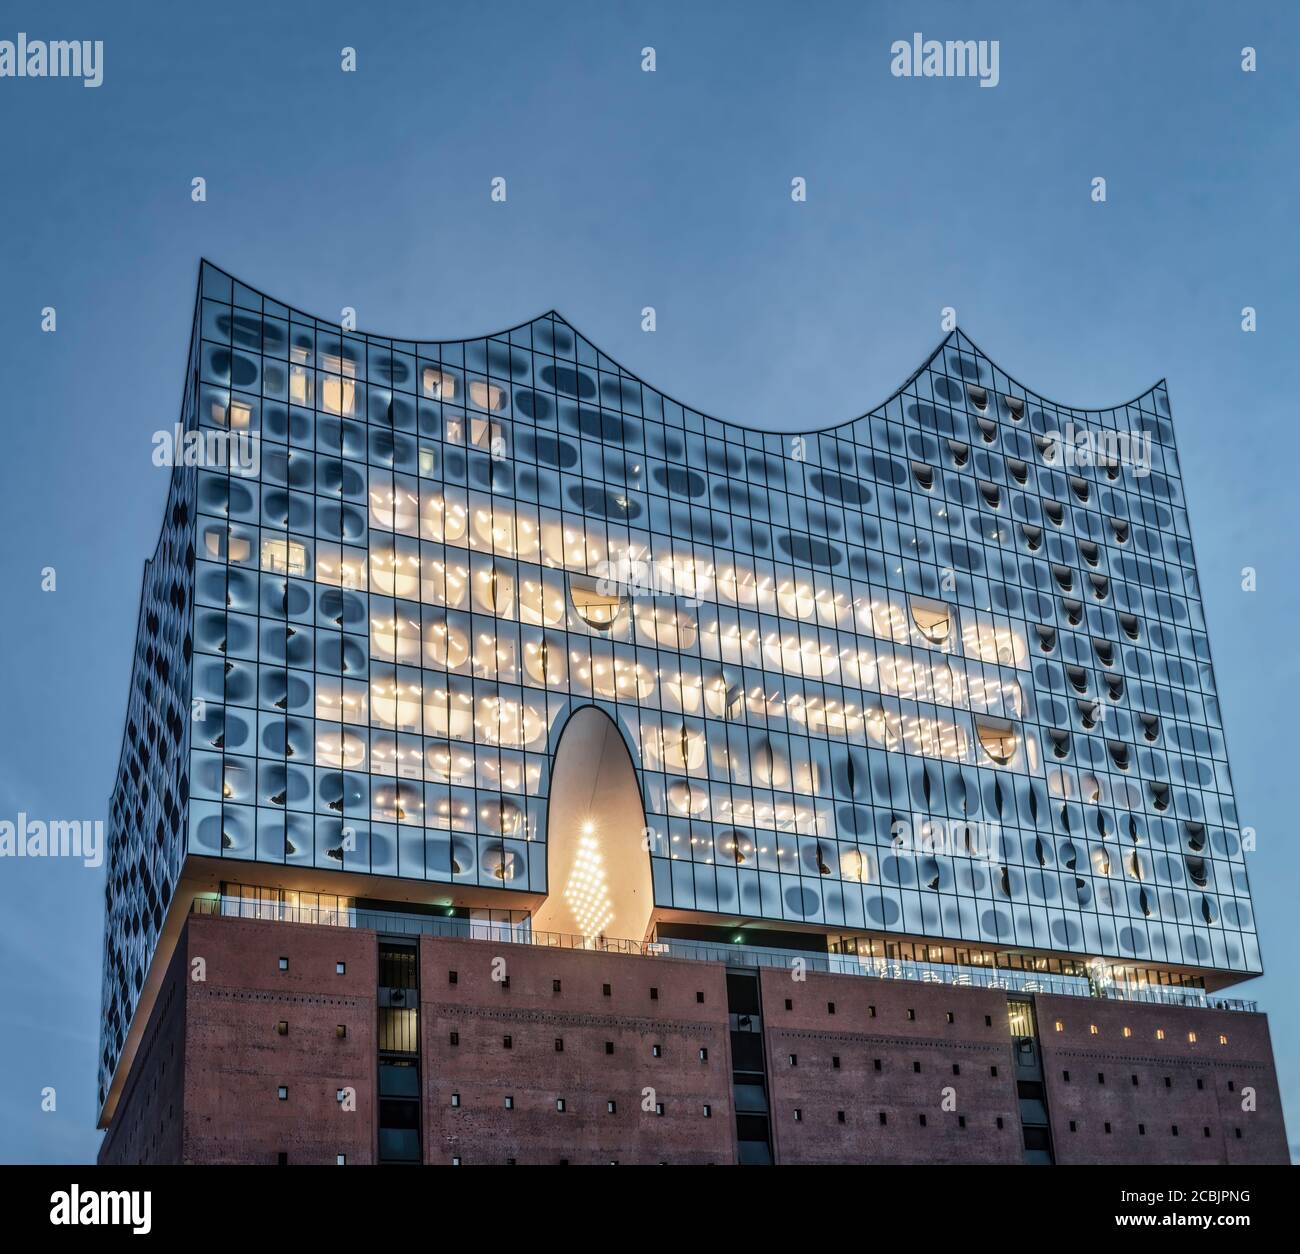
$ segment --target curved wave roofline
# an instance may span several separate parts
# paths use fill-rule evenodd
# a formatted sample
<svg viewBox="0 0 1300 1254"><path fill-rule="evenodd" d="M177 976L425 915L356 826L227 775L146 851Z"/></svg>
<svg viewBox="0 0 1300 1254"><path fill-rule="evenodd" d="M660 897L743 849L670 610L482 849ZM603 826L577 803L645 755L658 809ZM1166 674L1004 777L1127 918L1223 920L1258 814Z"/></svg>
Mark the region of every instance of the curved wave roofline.
<svg viewBox="0 0 1300 1254"><path fill-rule="evenodd" d="M410 347L418 353L419 348L490 341L509 342L512 337L546 323L563 327L593 355L592 366L605 365L704 421L713 422L732 429L764 435L789 436L833 435L882 412L892 403L904 397L919 377L946 353L948 373L968 384L1059 412L1064 415L1107 415L1136 406L1170 419L1164 376L1130 399L1110 405L1079 406L1057 401L1036 392L1003 369L959 327L948 333L895 390L876 406L858 415L824 425L784 430L754 426L737 420L717 417L687 404L619 363L599 348L555 308L516 324L480 335L453 337L426 337L396 336L361 330L348 330L335 320L323 318L282 301L245 282L205 257L201 262L200 289L202 291L202 271L209 268L251 294L294 315L337 330L340 335Z"/></svg>

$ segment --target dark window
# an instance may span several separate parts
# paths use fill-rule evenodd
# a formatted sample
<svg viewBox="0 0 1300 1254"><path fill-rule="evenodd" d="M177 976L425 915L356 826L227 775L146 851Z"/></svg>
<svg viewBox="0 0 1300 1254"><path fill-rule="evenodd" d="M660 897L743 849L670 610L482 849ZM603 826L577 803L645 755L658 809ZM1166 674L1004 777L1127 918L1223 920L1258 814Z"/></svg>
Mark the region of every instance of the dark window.
<svg viewBox="0 0 1300 1254"><path fill-rule="evenodd" d="M652 986L650 989L650 996L651 1000L658 1000L659 996L659 992L658 988Z"/></svg>
<svg viewBox="0 0 1300 1254"><path fill-rule="evenodd" d="M1111 1125L1109 1121L1104 1123L1104 1131L1107 1135L1111 1133Z"/></svg>
<svg viewBox="0 0 1300 1254"><path fill-rule="evenodd" d="M837 1113L837 1121L843 1125L846 1121L846 1115L844 1110L838 1110Z"/></svg>
<svg viewBox="0 0 1300 1254"><path fill-rule="evenodd" d="M616 1101L611 1099L612 1100L607 1101L607 1112L611 1114L616 1113L617 1107Z"/></svg>
<svg viewBox="0 0 1300 1254"><path fill-rule="evenodd" d="M964 1115L959 1115L958 1122L959 1128L966 1128L966 1119Z"/></svg>
<svg viewBox="0 0 1300 1254"><path fill-rule="evenodd" d="M1136 1074L1132 1074L1131 1079L1132 1085L1135 1087L1139 1086L1139 1078Z"/></svg>
<svg viewBox="0 0 1300 1254"><path fill-rule="evenodd" d="M836 1013L836 1007L835 1002L831 1001L827 1003L827 1012L832 1015Z"/></svg>
<svg viewBox="0 0 1300 1254"><path fill-rule="evenodd" d="M910 1008L907 1011L907 1019L910 1021L914 1021L916 1017L914 1009Z"/></svg>
<svg viewBox="0 0 1300 1254"><path fill-rule="evenodd" d="M913 1069L915 1073L920 1073L921 1069L921 1065L920 1061L913 1061Z"/></svg>
<svg viewBox="0 0 1300 1254"><path fill-rule="evenodd" d="M792 1067L797 1066L797 1054L789 1054L789 1065Z"/></svg>
<svg viewBox="0 0 1300 1254"><path fill-rule="evenodd" d="M1172 1125L1171 1131L1171 1135L1175 1137L1179 1135L1177 1125Z"/></svg>
<svg viewBox="0 0 1300 1254"><path fill-rule="evenodd" d="M833 1069L840 1069L841 1061L839 1056L832 1056L832 1065Z"/></svg>
<svg viewBox="0 0 1300 1254"><path fill-rule="evenodd" d="M1138 1123L1138 1131L1139 1135L1146 1135L1145 1123Z"/></svg>
<svg viewBox="0 0 1300 1254"><path fill-rule="evenodd" d="M786 998L784 1004L786 1011L792 1011L793 1007L792 999Z"/></svg>
<svg viewBox="0 0 1300 1254"><path fill-rule="evenodd" d="M868 1015L871 1019L876 1017L876 1007L873 1005L868 1005Z"/></svg>
<svg viewBox="0 0 1300 1254"><path fill-rule="evenodd" d="M555 1038L554 1047L556 1052L563 1052L564 1046L563 1038Z"/></svg>
<svg viewBox="0 0 1300 1254"><path fill-rule="evenodd" d="M887 1124L887 1117L886 1112L881 1111L879 1114L879 1122L882 1126Z"/></svg>
<svg viewBox="0 0 1300 1254"><path fill-rule="evenodd" d="M603 996L610 997L612 992L610 983L604 983L602 989Z"/></svg>
<svg viewBox="0 0 1300 1254"><path fill-rule="evenodd" d="M960 1076L960 1065L955 1063L952 1066L952 1072L954 1076Z"/></svg>
<svg viewBox="0 0 1300 1254"><path fill-rule="evenodd" d="M1077 1123L1073 1120L1069 1120L1069 1131L1072 1133L1077 1132Z"/></svg>
<svg viewBox="0 0 1300 1254"><path fill-rule="evenodd" d="M459 1045L459 1035L458 1031L451 1031L449 1035L449 1042L450 1046L455 1047Z"/></svg>
<svg viewBox="0 0 1300 1254"><path fill-rule="evenodd" d="M450 985L454 985L458 983L458 973L454 970L448 970L448 982Z"/></svg>
<svg viewBox="0 0 1300 1254"><path fill-rule="evenodd" d="M873 1062L874 1066L874 1070L878 1072L882 1071L882 1060L878 1059L874 1059Z"/></svg>
<svg viewBox="0 0 1300 1254"><path fill-rule="evenodd" d="M1105 1080L1104 1073L1099 1072L1097 1077L1099 1085L1105 1085Z"/></svg>
<svg viewBox="0 0 1300 1254"><path fill-rule="evenodd" d="M1204 1086L1204 1082L1202 1078L1197 1078L1197 1086L1198 1090L1203 1090Z"/></svg>
<svg viewBox="0 0 1300 1254"><path fill-rule="evenodd" d="M794 1112L794 1120L797 1122L801 1121L802 1117L802 1112L800 1108L795 1108Z"/></svg>
<svg viewBox="0 0 1300 1254"><path fill-rule="evenodd" d="M946 1019L949 1024L951 1024L955 1022L954 1012L949 1011L946 1015Z"/></svg>
<svg viewBox="0 0 1300 1254"><path fill-rule="evenodd" d="M1068 1070L1064 1070L1062 1073L1063 1082L1068 1083L1070 1082L1070 1073Z"/></svg>
<svg viewBox="0 0 1300 1254"><path fill-rule="evenodd" d="M605 1041L605 1051L606 1055L612 1055L614 1052L614 1042L610 1041Z"/></svg>
<svg viewBox="0 0 1300 1254"><path fill-rule="evenodd" d="M698 1004L703 1004L705 1000L705 996L703 991L696 991L696 1000Z"/></svg>
<svg viewBox="0 0 1300 1254"><path fill-rule="evenodd" d="M992 1016L985 1015L985 1021L986 1027L992 1027Z"/></svg>
<svg viewBox="0 0 1300 1254"><path fill-rule="evenodd" d="M508 1050L513 1048L512 1036L506 1034L503 1038L503 1048Z"/></svg>
<svg viewBox="0 0 1300 1254"><path fill-rule="evenodd" d="M996 1125L999 1130L1002 1130L1004 1127L1004 1120L1002 1116L998 1116L996 1120Z"/></svg>
<svg viewBox="0 0 1300 1254"><path fill-rule="evenodd" d="M560 979L553 979L552 984L553 992L560 993L562 989L562 983Z"/></svg>
<svg viewBox="0 0 1300 1254"><path fill-rule="evenodd" d="M708 1051L707 1047L701 1047L699 1050L699 1057L701 1062L707 1062L708 1058Z"/></svg>
<svg viewBox="0 0 1300 1254"><path fill-rule="evenodd" d="M998 1067L994 1065L990 1067L990 1071L991 1077L996 1078L998 1075Z"/></svg>
<svg viewBox="0 0 1300 1254"><path fill-rule="evenodd" d="M927 1126L927 1116L923 1113L919 1115L919 1120L920 1126L924 1127Z"/></svg>

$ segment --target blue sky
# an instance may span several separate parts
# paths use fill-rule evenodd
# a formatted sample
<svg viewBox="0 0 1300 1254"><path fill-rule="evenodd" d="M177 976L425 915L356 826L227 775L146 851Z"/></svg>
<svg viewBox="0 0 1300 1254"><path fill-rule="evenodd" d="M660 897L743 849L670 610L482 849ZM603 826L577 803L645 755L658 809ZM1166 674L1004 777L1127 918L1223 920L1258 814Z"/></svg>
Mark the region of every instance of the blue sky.
<svg viewBox="0 0 1300 1254"><path fill-rule="evenodd" d="M104 85L0 77L0 504L1 816L105 817L120 741L142 564L156 540L167 483L150 459L152 432L176 420L198 261L204 255L271 294L327 318L352 305L364 331L437 339L491 332L554 307L625 367L705 412L758 426L807 430L866 412L898 386L940 339L940 309L953 306L966 333L1025 385L1073 406L1114 405L1168 377L1242 822L1260 833L1250 869L1268 975L1237 990L1268 1010L1295 1143L1300 1143L1300 1012L1293 975L1300 953L1294 902L1300 855L1286 816L1297 678L1293 340L1300 280L1294 224L1300 199L1300 14L1292 3L984 4L563 3L270 5L231 0L219 6L0 3L0 38L103 39ZM92 1158L104 873L72 863L0 861L0 1161L54 1161ZM913 35L1000 41L1000 84L890 76L890 43ZM40 333L42 307L57 308L57 333ZM357 73L339 71L342 47L357 48ZM1243 46L1258 49L1258 72L1241 72ZM1258 309L1258 331L1240 331L1244 305ZM192 178L207 179L207 203L190 201ZM506 204L488 197L495 176L507 178ZM791 202L793 177L807 179L807 203ZM657 309L656 333L641 332L643 306ZM656 48L657 72L640 71L644 46ZM1095 176L1107 178L1106 204L1089 197ZM57 592L40 591L45 566L57 569ZM40 1111L44 1087L57 1089L57 1111ZM1258 571L1257 591L1241 591L1244 566Z"/></svg>

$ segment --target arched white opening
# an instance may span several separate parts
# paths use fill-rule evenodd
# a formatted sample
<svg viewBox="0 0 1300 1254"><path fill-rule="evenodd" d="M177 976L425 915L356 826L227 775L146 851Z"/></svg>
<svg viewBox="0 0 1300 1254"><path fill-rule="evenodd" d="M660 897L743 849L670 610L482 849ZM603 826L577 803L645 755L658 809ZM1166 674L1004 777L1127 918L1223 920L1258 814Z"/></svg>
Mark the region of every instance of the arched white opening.
<svg viewBox="0 0 1300 1254"><path fill-rule="evenodd" d="M547 822L548 864L548 897L532 918L537 931L642 941L649 931L654 904L649 852L644 843L645 817L635 768L617 727L603 711L589 706L574 714L564 729L554 759Z"/></svg>

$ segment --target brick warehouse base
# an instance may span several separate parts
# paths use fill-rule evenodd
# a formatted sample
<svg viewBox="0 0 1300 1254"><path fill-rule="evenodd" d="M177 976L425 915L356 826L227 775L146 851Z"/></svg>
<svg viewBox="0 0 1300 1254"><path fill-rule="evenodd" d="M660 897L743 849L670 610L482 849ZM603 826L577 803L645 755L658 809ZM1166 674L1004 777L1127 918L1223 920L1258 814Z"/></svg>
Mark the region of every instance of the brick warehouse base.
<svg viewBox="0 0 1300 1254"><path fill-rule="evenodd" d="M393 942L409 948L416 986L385 986L380 937L373 931L195 915L188 920L100 1151L100 1163L370 1163L413 1154L425 1163L724 1164L761 1159L760 1126L777 1163L1286 1163L1287 1149L1267 1022L1263 1015L1039 994L1010 996L994 990L811 972L801 981L779 968L729 974L724 964L422 935Z"/></svg>

